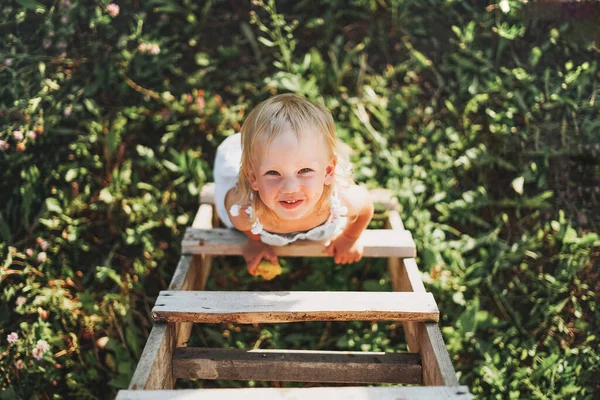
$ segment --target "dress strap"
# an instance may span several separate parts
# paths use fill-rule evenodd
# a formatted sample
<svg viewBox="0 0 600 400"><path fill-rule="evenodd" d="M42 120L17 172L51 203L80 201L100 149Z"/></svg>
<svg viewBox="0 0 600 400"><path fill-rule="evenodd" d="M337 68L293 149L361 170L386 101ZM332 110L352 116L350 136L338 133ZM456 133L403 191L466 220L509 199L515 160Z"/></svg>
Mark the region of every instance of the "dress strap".
<svg viewBox="0 0 600 400"><path fill-rule="evenodd" d="M257 217L252 224L251 228L251 232L257 235L263 233L263 226ZM241 204L235 204L230 207L230 212L232 216L238 216L241 208ZM254 217L254 207L250 204L244 211L250 218L252 220ZM252 192L249 199L253 200L254 197Z"/></svg>
<svg viewBox="0 0 600 400"><path fill-rule="evenodd" d="M328 221L334 220L342 216L346 216L348 211L347 207L343 206L339 198L337 188L335 188L332 195L330 199L330 216Z"/></svg>

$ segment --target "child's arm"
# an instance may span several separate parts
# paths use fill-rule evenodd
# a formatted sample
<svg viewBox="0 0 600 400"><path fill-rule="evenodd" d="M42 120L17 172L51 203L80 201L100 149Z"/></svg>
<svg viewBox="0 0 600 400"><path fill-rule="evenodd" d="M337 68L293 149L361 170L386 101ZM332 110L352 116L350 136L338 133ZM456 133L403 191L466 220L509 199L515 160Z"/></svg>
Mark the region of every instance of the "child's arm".
<svg viewBox="0 0 600 400"><path fill-rule="evenodd" d="M244 233L248 236L248 240L242 250L242 254L247 264L248 272L252 275L256 275L258 264L265 258L271 261L272 264L278 264L277 257L272 247L263 243L260 239L260 235L256 235L251 232L251 226L249 216L245 212L245 207L241 208L238 215L232 215L230 211L232 205L240 203L237 197L237 190L233 188L227 192L225 199L225 207L231 222L236 229Z"/></svg>
<svg viewBox="0 0 600 400"><path fill-rule="evenodd" d="M374 207L373 202L369 193L366 188L356 185L354 185L340 192L340 198L342 202L348 209L348 222L342 234L333 239L327 249L328 254L334 257L334 261L338 264L347 264L359 261L362 257L363 251L363 247L358 239L362 233L367 227L373 216L374 212Z"/></svg>

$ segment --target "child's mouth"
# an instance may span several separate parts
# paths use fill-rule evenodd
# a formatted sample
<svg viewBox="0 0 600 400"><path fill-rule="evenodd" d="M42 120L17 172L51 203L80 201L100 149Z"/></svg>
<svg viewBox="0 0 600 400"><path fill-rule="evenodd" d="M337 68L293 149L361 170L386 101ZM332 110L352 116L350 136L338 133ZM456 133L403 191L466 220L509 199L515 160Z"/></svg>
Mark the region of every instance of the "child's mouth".
<svg viewBox="0 0 600 400"><path fill-rule="evenodd" d="M303 201L304 200L290 200L286 201L280 201L281 206L287 209L293 209L299 206Z"/></svg>

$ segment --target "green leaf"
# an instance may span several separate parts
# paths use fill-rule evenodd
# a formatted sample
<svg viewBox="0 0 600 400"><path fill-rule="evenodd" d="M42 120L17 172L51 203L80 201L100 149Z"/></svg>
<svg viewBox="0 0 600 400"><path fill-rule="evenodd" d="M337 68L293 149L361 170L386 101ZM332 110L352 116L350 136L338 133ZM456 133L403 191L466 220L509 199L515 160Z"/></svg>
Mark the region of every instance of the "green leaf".
<svg viewBox="0 0 600 400"><path fill-rule="evenodd" d="M47 198L45 204L46 202L46 207L48 211L53 212L59 214L61 214L63 211L59 201L55 198Z"/></svg>
<svg viewBox="0 0 600 400"><path fill-rule="evenodd" d="M34 11L41 14L46 12L46 7L42 4L34 0L17 0L17 3L26 8Z"/></svg>

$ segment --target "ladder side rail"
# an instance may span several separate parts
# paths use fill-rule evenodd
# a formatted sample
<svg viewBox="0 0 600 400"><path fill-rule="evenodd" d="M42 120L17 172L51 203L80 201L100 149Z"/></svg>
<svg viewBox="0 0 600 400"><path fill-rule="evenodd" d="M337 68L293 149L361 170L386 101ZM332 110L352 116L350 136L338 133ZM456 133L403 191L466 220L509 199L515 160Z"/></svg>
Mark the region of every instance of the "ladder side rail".
<svg viewBox="0 0 600 400"><path fill-rule="evenodd" d="M415 322L405 321L403 325L410 351L419 352L422 358L423 374L423 385L458 386L458 381L439 327L437 323L425 322ZM388 263L393 289L397 291L422 293L426 291L420 276L417 264L414 258L390 258ZM397 211L393 210L389 212L388 224L391 229L400 231L404 230L402 221Z"/></svg>
<svg viewBox="0 0 600 400"><path fill-rule="evenodd" d="M131 390L148 389L173 389L176 381L173 375L172 368L173 355L175 347L184 345L188 341L193 323L189 322L180 324L170 323L155 323L149 336L129 386ZM169 290L203 290L211 265L211 257L202 255L182 255L169 285ZM212 205L201 205L193 223L195 227L206 229L212 227Z"/></svg>

